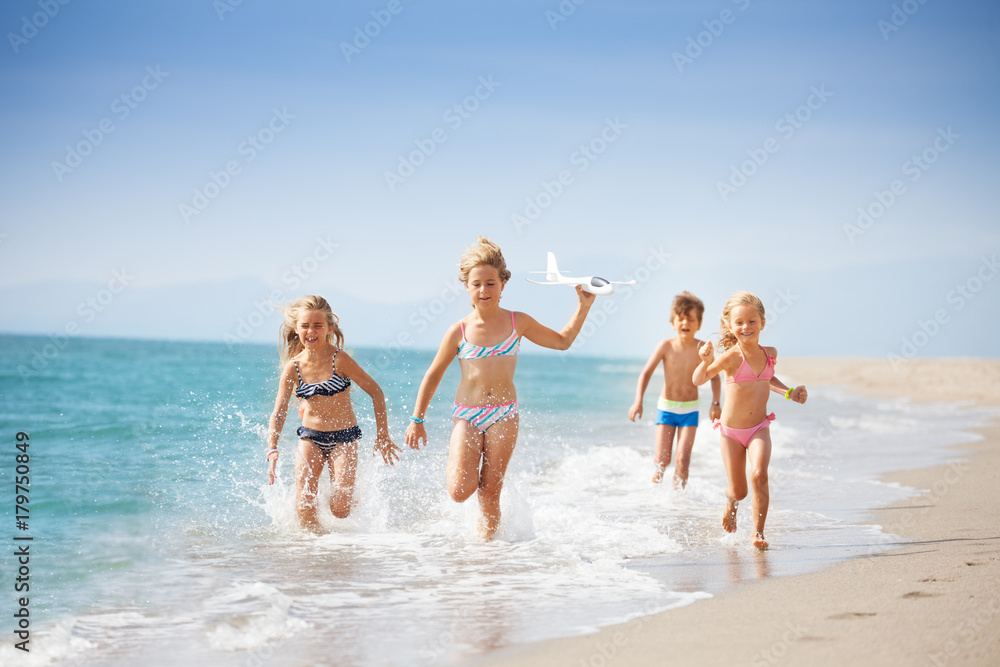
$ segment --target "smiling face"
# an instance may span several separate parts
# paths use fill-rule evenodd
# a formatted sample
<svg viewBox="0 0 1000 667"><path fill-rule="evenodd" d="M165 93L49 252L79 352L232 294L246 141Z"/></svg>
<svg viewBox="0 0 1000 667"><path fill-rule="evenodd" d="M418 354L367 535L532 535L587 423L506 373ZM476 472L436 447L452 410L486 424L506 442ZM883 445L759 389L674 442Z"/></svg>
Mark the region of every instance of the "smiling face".
<svg viewBox="0 0 1000 667"><path fill-rule="evenodd" d="M495 267L481 263L470 270L466 285L473 307L479 308L486 307L497 307L499 302L502 291L505 285L505 281L501 281L499 272Z"/></svg>
<svg viewBox="0 0 1000 667"><path fill-rule="evenodd" d="M682 314L674 313L671 320L671 324L674 329L682 340L688 340L693 339L696 332L700 329L701 323L693 309L689 309L688 311Z"/></svg>
<svg viewBox="0 0 1000 667"><path fill-rule="evenodd" d="M296 331L305 349L310 350L315 350L327 344L330 329L325 313L318 310L306 310L301 313L296 323Z"/></svg>
<svg viewBox="0 0 1000 667"><path fill-rule="evenodd" d="M730 316L729 328L738 341L743 344L752 345L758 344L759 335L764 326L764 319L757 307L750 305L740 305L732 309Z"/></svg>

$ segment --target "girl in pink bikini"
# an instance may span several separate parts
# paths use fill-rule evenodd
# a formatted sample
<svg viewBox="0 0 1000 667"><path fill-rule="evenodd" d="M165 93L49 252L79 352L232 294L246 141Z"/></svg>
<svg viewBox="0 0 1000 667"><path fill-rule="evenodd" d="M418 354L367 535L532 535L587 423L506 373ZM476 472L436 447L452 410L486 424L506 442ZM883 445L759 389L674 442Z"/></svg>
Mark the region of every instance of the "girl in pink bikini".
<svg viewBox="0 0 1000 667"><path fill-rule="evenodd" d="M499 302L510 275L499 247L481 235L475 244L464 251L459 264L459 276L471 297L472 313L448 329L419 389L410 425L406 432L406 443L415 449L427 441L424 418L432 397L452 360L458 356L461 376L452 413L453 421L447 470L447 482L450 496L457 502L463 502L478 490L481 513L479 532L486 539L491 539L500 525L500 495L505 472L516 443L519 425L517 399L513 379L521 336L542 347L563 350L568 349L579 333L595 297L577 287L578 309L560 333L547 328L525 313L502 309Z"/></svg>
<svg viewBox="0 0 1000 667"><path fill-rule="evenodd" d="M767 413L767 401L772 391L798 403L806 403L807 393L805 386L789 388L774 376L776 349L759 345L759 335L765 324L764 307L759 298L748 292L737 292L726 302L721 319L721 354L716 360L711 343L706 342L700 349L701 362L695 370L692 379L695 385L703 384L722 372L726 373L725 398L720 419L715 421L715 427L721 431L721 452L728 479L727 502L722 521L724 529L731 533L736 531L736 512L738 503L747 496L746 460L750 458L755 522L754 545L759 549L766 549L768 545L764 537L764 526L769 506L768 467L771 451L769 425L776 415Z"/></svg>

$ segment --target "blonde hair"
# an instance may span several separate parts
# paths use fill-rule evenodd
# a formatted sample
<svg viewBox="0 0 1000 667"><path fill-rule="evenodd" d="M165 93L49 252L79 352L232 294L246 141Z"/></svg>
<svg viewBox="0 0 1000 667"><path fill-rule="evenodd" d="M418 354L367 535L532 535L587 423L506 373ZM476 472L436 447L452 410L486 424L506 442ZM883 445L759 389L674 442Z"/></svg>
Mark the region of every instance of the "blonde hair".
<svg viewBox="0 0 1000 667"><path fill-rule="evenodd" d="M339 325L339 319L325 298L315 295L308 295L298 299L282 309L284 320L280 328L279 345L279 351L282 365L286 364L304 349L303 343L299 337L296 326L299 318L305 311L319 311L324 314L330 330L327 336L328 343L342 349L345 340Z"/></svg>
<svg viewBox="0 0 1000 667"><path fill-rule="evenodd" d="M682 316L693 310L699 322L702 322L704 313L704 304L698 297L687 291L683 291L674 298L671 307L671 320L675 316Z"/></svg>
<svg viewBox="0 0 1000 667"><path fill-rule="evenodd" d="M511 272L506 268L506 264L499 246L483 236L478 236L475 244L465 249L462 254L459 263L459 279L463 284L467 284L469 275L472 269L480 265L492 266L497 269L501 281L506 282L511 277Z"/></svg>
<svg viewBox="0 0 1000 667"><path fill-rule="evenodd" d="M731 296L724 306L720 320L720 326L721 340L719 346L721 350L727 350L737 344L737 339L730 329L730 320L732 311L737 307L746 305L755 307L759 311L762 322L765 320L765 311L764 306L760 298L750 292L740 291Z"/></svg>

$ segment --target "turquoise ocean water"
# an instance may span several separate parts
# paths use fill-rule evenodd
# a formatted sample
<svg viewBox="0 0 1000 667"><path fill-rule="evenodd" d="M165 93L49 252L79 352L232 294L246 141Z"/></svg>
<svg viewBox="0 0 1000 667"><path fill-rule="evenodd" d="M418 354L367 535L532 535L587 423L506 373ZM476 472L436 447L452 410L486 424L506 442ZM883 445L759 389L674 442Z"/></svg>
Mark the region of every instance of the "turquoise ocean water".
<svg viewBox="0 0 1000 667"><path fill-rule="evenodd" d="M703 423L696 440L689 487L682 492L650 484L657 377L646 395L644 424L631 424L626 417L642 361L522 354L517 374L522 429L503 495L504 520L498 540L484 545L474 535L476 503L455 504L447 498L444 475L457 363L449 370L428 415L429 448L412 452L402 443L408 413L431 352L350 350L387 393L392 435L405 452L394 469L362 455L355 510L347 520L321 516L328 533L316 536L295 528L291 461L295 422L285 425L279 483L267 487L264 436L276 389L277 353L271 346L117 340L73 339L58 347L48 338L0 336L0 434L0 497L5 498L0 539L4 540L0 661L3 665L276 665L450 665L514 643L573 634L697 601L749 580L810 571L848 557L876 553L897 540L865 513L914 492L876 479L882 472L946 462L957 455L944 447L977 439L967 430L986 420L987 412L954 405L920 406L853 396L835 388L812 387L805 407L771 399L779 419L772 425L770 551L760 555L749 546L750 502L740 508L740 531L732 537L719 528L724 482L716 433L703 425L710 394L702 391ZM15 536L31 536L30 655L14 649ZM30 433L30 515L27 531L15 527L15 433ZM374 433L370 399L357 389L352 397L362 431Z"/></svg>

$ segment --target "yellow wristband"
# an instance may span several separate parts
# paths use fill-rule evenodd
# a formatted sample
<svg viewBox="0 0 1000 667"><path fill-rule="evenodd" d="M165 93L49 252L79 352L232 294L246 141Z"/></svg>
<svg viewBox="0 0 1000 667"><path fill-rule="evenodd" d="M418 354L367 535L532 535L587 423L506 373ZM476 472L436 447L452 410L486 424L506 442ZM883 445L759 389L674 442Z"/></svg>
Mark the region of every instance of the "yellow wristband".
<svg viewBox="0 0 1000 667"><path fill-rule="evenodd" d="M789 387L785 393L785 398L789 400L790 400L791 396L791 393L794 391L795 387Z"/></svg>

